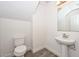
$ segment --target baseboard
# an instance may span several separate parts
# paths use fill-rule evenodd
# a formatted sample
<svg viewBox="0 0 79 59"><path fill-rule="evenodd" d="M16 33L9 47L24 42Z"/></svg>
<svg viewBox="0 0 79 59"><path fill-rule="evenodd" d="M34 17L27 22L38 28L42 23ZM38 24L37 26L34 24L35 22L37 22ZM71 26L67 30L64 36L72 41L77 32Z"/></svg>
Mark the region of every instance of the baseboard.
<svg viewBox="0 0 79 59"><path fill-rule="evenodd" d="M55 54L56 56L61 57L60 53L57 53L56 50L52 49L49 47L44 47L47 49L51 52Z"/></svg>
<svg viewBox="0 0 79 59"><path fill-rule="evenodd" d="M8 53L3 56L3 55L0 57L13 57L15 55L11 53Z"/></svg>

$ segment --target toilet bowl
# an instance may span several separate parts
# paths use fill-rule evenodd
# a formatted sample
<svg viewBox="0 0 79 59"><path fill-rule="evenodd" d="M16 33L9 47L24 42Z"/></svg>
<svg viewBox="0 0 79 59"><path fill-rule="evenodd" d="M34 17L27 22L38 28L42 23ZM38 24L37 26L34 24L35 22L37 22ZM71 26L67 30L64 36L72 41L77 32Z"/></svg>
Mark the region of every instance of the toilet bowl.
<svg viewBox="0 0 79 59"><path fill-rule="evenodd" d="M14 42L15 47L14 51L14 55L17 57L23 57L24 55L27 51L27 47L28 46L24 45L24 37L22 36L23 37L19 36L16 36Z"/></svg>
<svg viewBox="0 0 79 59"><path fill-rule="evenodd" d="M14 51L14 55L18 57L23 57L27 50L27 47L25 45L21 45L21 46L16 47Z"/></svg>

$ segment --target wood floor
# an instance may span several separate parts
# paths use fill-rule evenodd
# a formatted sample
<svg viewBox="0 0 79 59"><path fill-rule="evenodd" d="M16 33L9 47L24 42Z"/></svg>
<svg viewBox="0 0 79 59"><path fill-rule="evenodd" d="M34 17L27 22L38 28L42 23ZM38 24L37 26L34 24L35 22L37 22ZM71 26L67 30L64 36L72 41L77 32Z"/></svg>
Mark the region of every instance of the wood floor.
<svg viewBox="0 0 79 59"><path fill-rule="evenodd" d="M41 50L35 53L32 53L32 51L28 51L24 56L25 57L57 57L57 56L53 54L53 53L48 50L44 48L44 49Z"/></svg>

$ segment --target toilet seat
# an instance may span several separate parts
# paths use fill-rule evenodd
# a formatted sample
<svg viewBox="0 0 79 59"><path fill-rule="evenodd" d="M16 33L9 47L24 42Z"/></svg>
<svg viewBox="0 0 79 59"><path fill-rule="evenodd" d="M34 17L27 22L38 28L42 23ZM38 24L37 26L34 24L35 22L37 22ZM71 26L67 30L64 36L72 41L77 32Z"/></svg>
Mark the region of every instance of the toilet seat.
<svg viewBox="0 0 79 59"><path fill-rule="evenodd" d="M20 52L20 53L26 50L26 46L24 45L20 45L22 46L19 46L15 48L15 52Z"/></svg>
<svg viewBox="0 0 79 59"><path fill-rule="evenodd" d="M21 45L21 46L16 47L14 51L14 53L15 55L20 56L24 54L27 50L27 49L25 45Z"/></svg>

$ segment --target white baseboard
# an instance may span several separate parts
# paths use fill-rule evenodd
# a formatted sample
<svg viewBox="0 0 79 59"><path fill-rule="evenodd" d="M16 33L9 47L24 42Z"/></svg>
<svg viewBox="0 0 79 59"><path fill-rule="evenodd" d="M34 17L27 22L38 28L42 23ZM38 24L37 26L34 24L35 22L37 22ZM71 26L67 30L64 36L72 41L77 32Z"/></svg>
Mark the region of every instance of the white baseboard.
<svg viewBox="0 0 79 59"><path fill-rule="evenodd" d="M3 57L13 57L15 55L11 53L7 53L7 54L0 56Z"/></svg>
<svg viewBox="0 0 79 59"><path fill-rule="evenodd" d="M57 52L55 52L57 51L49 47L44 47L47 49L51 52L58 56L59 57L61 57L61 54Z"/></svg>

